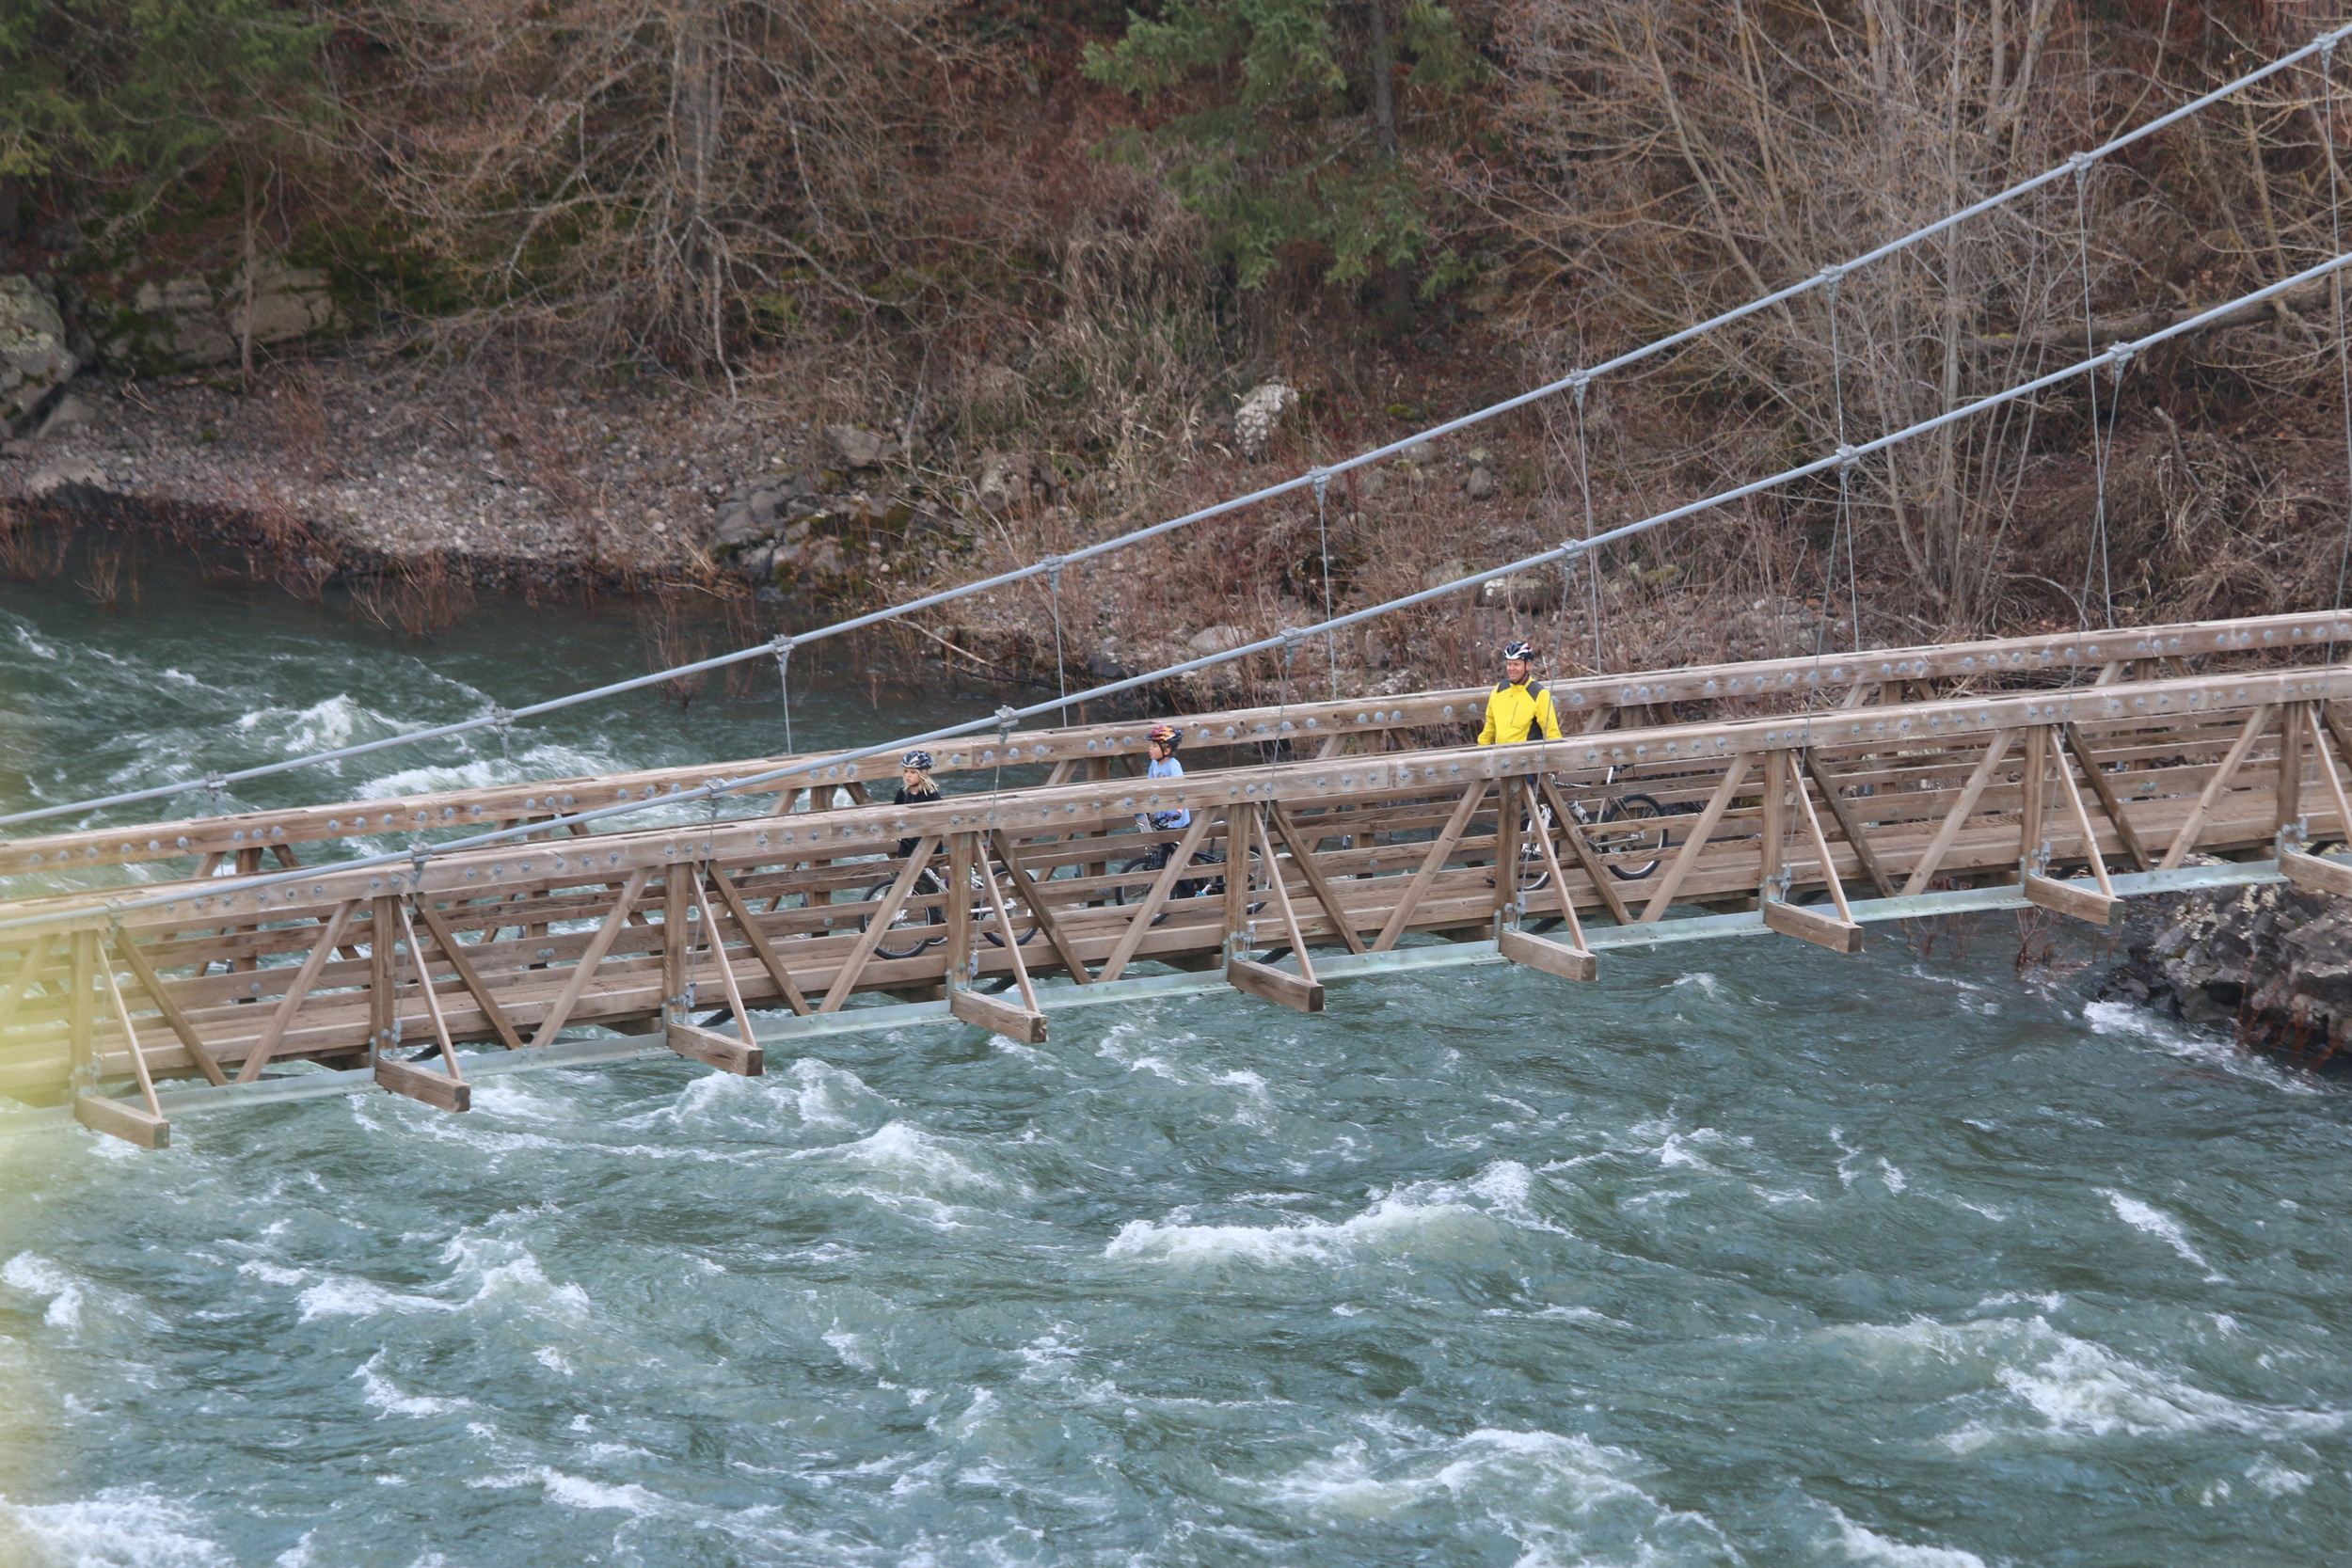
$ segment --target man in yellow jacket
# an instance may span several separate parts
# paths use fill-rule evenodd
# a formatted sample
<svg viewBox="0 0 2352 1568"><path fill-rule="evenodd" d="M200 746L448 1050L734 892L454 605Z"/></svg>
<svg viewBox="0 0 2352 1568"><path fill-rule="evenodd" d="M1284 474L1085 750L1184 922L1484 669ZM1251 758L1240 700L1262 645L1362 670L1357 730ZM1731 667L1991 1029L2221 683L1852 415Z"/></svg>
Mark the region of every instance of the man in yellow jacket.
<svg viewBox="0 0 2352 1568"><path fill-rule="evenodd" d="M1495 687L1486 703L1484 724L1478 737L1479 745L1516 744L1534 739L1560 740L1562 734L1551 694L1542 683L1532 678L1532 664L1535 651L1532 644L1524 641L1511 642L1503 651L1507 679Z"/></svg>

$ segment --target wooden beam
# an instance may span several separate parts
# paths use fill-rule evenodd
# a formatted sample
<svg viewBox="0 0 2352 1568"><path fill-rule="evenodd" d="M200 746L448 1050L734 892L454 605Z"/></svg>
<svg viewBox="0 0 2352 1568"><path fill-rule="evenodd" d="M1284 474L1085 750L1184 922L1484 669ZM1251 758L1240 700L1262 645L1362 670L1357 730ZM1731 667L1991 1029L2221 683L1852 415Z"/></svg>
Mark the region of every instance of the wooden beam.
<svg viewBox="0 0 2352 1568"><path fill-rule="evenodd" d="M90 1130L122 1139L143 1148L159 1149L169 1147L171 1124L162 1117L122 1101L87 1093L76 1093L73 1098L73 1115L78 1122Z"/></svg>
<svg viewBox="0 0 2352 1568"><path fill-rule="evenodd" d="M1791 936L1843 955L1862 952L1864 931L1859 925L1820 912L1816 909L1775 898L1764 901L1761 911L1766 927L1779 933Z"/></svg>
<svg viewBox="0 0 2352 1568"><path fill-rule="evenodd" d="M731 1037L681 1021L671 1021L665 1028L665 1044L676 1053L729 1073L748 1077L765 1076L764 1048L749 1037Z"/></svg>
<svg viewBox="0 0 2352 1568"><path fill-rule="evenodd" d="M2057 879L2036 873L2026 873L2022 879L2022 891L2029 903L2106 928L2119 923L2123 903L2121 898L2077 882Z"/></svg>
<svg viewBox="0 0 2352 1568"><path fill-rule="evenodd" d="M974 832L952 832L947 835L948 856L945 977L949 987L971 983L973 965L974 927L970 891L973 885L977 834Z"/></svg>
<svg viewBox="0 0 2352 1568"><path fill-rule="evenodd" d="M434 1032L445 1075L453 1081L463 1083L464 1076L434 981L416 934L408 908L413 897L401 900L400 912L403 933L418 970L419 985Z"/></svg>
<svg viewBox="0 0 2352 1568"><path fill-rule="evenodd" d="M1818 788L1862 868L1880 897L1895 897L1898 889L1867 839L1858 817L1838 784L1820 761L1814 748L1805 748L1801 754L1804 772Z"/></svg>
<svg viewBox="0 0 2352 1568"><path fill-rule="evenodd" d="M1588 951L1588 944L1560 863L1549 834L1538 826L1534 833L1566 925L1573 940L1569 945L1575 952ZM1530 817L1540 823L1540 794L1530 780L1524 792ZM1527 913L1522 904L1518 917L1523 921Z"/></svg>
<svg viewBox="0 0 2352 1568"><path fill-rule="evenodd" d="M45 967L64 949L58 948L50 933L42 931L28 932L24 959L5 991L0 991L0 1029L6 1028Z"/></svg>
<svg viewBox="0 0 2352 1568"><path fill-rule="evenodd" d="M1903 888L1903 896L1913 896L1924 892L1935 875L1968 816L1972 814L1981 794L2014 743L2018 733L2014 728L1996 730L1987 742L1985 752L1971 771L1927 848L1922 852Z"/></svg>
<svg viewBox="0 0 2352 1568"><path fill-rule="evenodd" d="M818 1012L837 1013L846 1003L857 980L882 941L940 843L940 834L924 834L868 921L866 928L828 989Z"/></svg>
<svg viewBox="0 0 2352 1568"><path fill-rule="evenodd" d="M2240 732L2183 822L2160 863L2160 869L2175 869L2192 849L2206 818L2256 743L2273 710L2272 705L2259 705L2249 713Z"/></svg>
<svg viewBox="0 0 2352 1568"><path fill-rule="evenodd" d="M2074 777L2074 770L2062 749L2058 749L2058 779L2070 808L2070 815L2083 842L2084 851L2099 893L2111 899L2116 895L2094 829Z"/></svg>
<svg viewBox="0 0 2352 1568"><path fill-rule="evenodd" d="M1536 775L1543 799L1550 805L1557 828L1615 924L1628 927L1635 922L1615 884L1619 879L1608 871L1585 837L1565 796L1549 775Z"/></svg>
<svg viewBox="0 0 2352 1568"><path fill-rule="evenodd" d="M550 1006L530 1043L534 1047L548 1045L556 1039L597 968L627 924L628 913L651 878L651 867L641 867L631 872L614 904L591 939L554 1003Z"/></svg>
<svg viewBox="0 0 2352 1568"><path fill-rule="evenodd" d="M1512 962L1571 980L1591 981L1597 978L1597 956L1581 947L1571 948L1524 931L1505 928L1498 936L1498 949L1502 956Z"/></svg>
<svg viewBox="0 0 2352 1568"><path fill-rule="evenodd" d="M1032 1006L1019 1006L993 995L963 989L950 989L947 998L951 1014L962 1022L1025 1044L1042 1044L1047 1040L1048 1022L1045 1015Z"/></svg>
<svg viewBox="0 0 2352 1568"><path fill-rule="evenodd" d="M257 1081L330 955L359 901L351 898L339 904L323 925L321 936L288 986L288 990L244 1062L235 1081L243 1084ZM380 942L384 934L379 929L375 936Z"/></svg>
<svg viewBox="0 0 2352 1568"><path fill-rule="evenodd" d="M1269 812L1273 824L1302 872L1314 897L1337 928L1350 954L1362 954L1365 948L1346 911L1340 902L1328 879L1314 863L1312 850L1281 804L1277 802L1270 806Z"/></svg>
<svg viewBox="0 0 2352 1568"><path fill-rule="evenodd" d="M1001 830L992 830L989 840L1023 904L1031 911L1077 985L1091 984L1094 980L1064 929L1057 915L1049 908L1039 884L1018 857L1009 834Z"/></svg>
<svg viewBox="0 0 2352 1568"><path fill-rule="evenodd" d="M1321 984L1265 964L1235 958L1227 959L1224 974L1234 988L1251 995L1306 1013L1320 1013L1326 1010L1325 989Z"/></svg>
<svg viewBox="0 0 2352 1568"><path fill-rule="evenodd" d="M2285 705L2280 724L2280 752L2274 782L2275 829L2286 829L2296 823L2302 816L2301 802L2305 728L2301 711L2307 705L2297 702Z"/></svg>
<svg viewBox="0 0 2352 1568"><path fill-rule="evenodd" d="M383 1089L451 1113L469 1112L471 1085L464 1079L431 1070L379 1052L373 1069L373 1081Z"/></svg>
<svg viewBox="0 0 2352 1568"><path fill-rule="evenodd" d="M1310 984L1316 983L1311 959L1274 849L1265 816L1262 812L1258 817L1256 830L1268 872L1268 890L1282 923L1288 943L1297 962L1303 978Z"/></svg>
<svg viewBox="0 0 2352 1568"><path fill-rule="evenodd" d="M983 888L996 922L1016 985L1026 1010L1039 1013L1039 1005L1017 934L1014 929L992 867L982 855L977 868L983 881ZM956 987L951 975L948 990L952 993Z"/></svg>
<svg viewBox="0 0 2352 1568"><path fill-rule="evenodd" d="M1118 978L1133 957L1178 881L1189 868L1187 862L1205 835L1209 825L1208 813L1197 811L1168 862L1156 877L1145 899L1124 929L1115 949L1100 970L1098 979L1104 983Z"/></svg>
<svg viewBox="0 0 2352 1568"><path fill-rule="evenodd" d="M810 1004L771 942L758 928L745 902L733 881L714 864L708 872L735 926L757 958L793 1012L803 1017L812 1011Z"/></svg>
<svg viewBox="0 0 2352 1568"><path fill-rule="evenodd" d="M110 964L104 963L102 944L97 967L116 1020L124 1036L126 1053L149 1111L159 1120L165 1120L135 1022L122 996Z"/></svg>
<svg viewBox="0 0 2352 1568"><path fill-rule="evenodd" d="M754 1037L752 1023L724 946L724 942L703 886L705 866L693 867L692 889L705 938L718 969L723 990L741 1038L748 1041Z"/></svg>
<svg viewBox="0 0 2352 1568"><path fill-rule="evenodd" d="M2116 793L2111 779L2087 743L2079 727L2070 722L2063 727L2064 743L2077 762L2107 818L2132 860L2136 871L2146 872L2154 866L2120 797Z"/></svg>
<svg viewBox="0 0 2352 1568"><path fill-rule="evenodd" d="M1831 895L1839 921L1848 925L1853 924L1850 906L1818 816L1814 809L1804 777L1799 772L1791 781L1801 816L1807 831L1808 841L1820 865L1824 882Z"/></svg>
<svg viewBox="0 0 2352 1568"><path fill-rule="evenodd" d="M1765 774L1761 801L1760 854L1757 879L1760 888L1774 882L1786 865L1786 843L1789 829L1788 792L1791 772L1788 750L1775 749L1764 753Z"/></svg>
<svg viewBox="0 0 2352 1568"><path fill-rule="evenodd" d="M1739 753L1728 762L1724 775L1691 830L1683 848L1666 869L1665 876L1645 903L1639 923L1655 923L1663 916L1686 878L1703 853L1713 832L1756 765L1754 753Z"/></svg>
<svg viewBox="0 0 2352 1568"><path fill-rule="evenodd" d="M1404 933L1431 882L1451 856L1489 789L1488 780L1474 780L1468 784L1449 820L1425 853L1420 867L1416 870L1372 945L1373 952L1391 951Z"/></svg>
<svg viewBox="0 0 2352 1568"><path fill-rule="evenodd" d="M415 896L415 906L439 951L448 961L506 1049L521 1049L523 1038L464 951L430 898L421 895Z"/></svg>
<svg viewBox="0 0 2352 1568"><path fill-rule="evenodd" d="M2352 802L2347 801L2344 786L2337 771L2335 756L2331 754L2328 731L2324 727L2320 712L2323 703L2306 704L2307 721L2311 727L2312 756L2322 779L2327 785L2337 821L2338 836L2352 841Z"/></svg>
<svg viewBox="0 0 2352 1568"><path fill-rule="evenodd" d="M2293 885L2305 891L2352 898L2352 864L2290 849L2279 856L2280 870Z"/></svg>
<svg viewBox="0 0 2352 1568"><path fill-rule="evenodd" d="M209 1084L218 1086L229 1082L224 1071L183 1009L179 1007L133 939L118 926L112 932L114 946Z"/></svg>
<svg viewBox="0 0 2352 1568"><path fill-rule="evenodd" d="M2037 856L2047 841L2046 810L2046 790L2048 750L2048 725L2035 724L2024 729L2025 756L2020 784L2021 801L2018 854L2021 862Z"/></svg>

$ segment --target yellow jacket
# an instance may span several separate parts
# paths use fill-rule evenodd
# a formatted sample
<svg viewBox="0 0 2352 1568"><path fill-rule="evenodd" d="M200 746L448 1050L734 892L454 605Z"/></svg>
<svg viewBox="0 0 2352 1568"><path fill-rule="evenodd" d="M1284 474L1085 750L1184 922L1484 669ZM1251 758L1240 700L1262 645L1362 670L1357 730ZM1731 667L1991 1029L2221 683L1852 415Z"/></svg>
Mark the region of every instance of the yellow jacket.
<svg viewBox="0 0 2352 1568"><path fill-rule="evenodd" d="M1562 734L1551 695L1542 683L1532 678L1522 684L1498 683L1486 703L1485 721L1477 741L1481 745L1519 743L1534 738L1558 740Z"/></svg>

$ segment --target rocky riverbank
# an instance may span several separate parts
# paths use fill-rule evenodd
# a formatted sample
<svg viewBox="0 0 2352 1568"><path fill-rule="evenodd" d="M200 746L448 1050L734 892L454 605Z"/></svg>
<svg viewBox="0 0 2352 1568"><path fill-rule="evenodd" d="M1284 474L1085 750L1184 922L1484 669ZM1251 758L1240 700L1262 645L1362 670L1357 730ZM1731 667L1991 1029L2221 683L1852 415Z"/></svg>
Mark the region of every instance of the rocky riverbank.
<svg viewBox="0 0 2352 1568"><path fill-rule="evenodd" d="M2305 1065L2343 1067L2352 1055L2352 907L2343 900L2274 884L2169 898L2162 904L2153 935L2129 946L2127 961L2106 977L2100 995L2154 1006L2193 1025L2231 1031L2243 1045L2282 1054Z"/></svg>

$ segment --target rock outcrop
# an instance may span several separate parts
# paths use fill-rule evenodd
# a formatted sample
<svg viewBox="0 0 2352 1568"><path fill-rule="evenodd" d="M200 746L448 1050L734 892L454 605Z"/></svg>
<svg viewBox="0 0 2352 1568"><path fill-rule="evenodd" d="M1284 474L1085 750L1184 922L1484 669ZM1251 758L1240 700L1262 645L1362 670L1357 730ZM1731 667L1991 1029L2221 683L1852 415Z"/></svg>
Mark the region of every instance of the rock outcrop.
<svg viewBox="0 0 2352 1568"><path fill-rule="evenodd" d="M2195 1025L2232 1028L2241 1042L2318 1062L2352 1046L2352 902L2274 884L2181 897L2169 903L2153 936L2129 947L2129 960L2107 975L2100 994L2152 1005Z"/></svg>
<svg viewBox="0 0 2352 1568"><path fill-rule="evenodd" d="M80 361L70 341L67 325L53 294L32 278L22 275L0 276L0 435L14 435L58 387L79 369Z"/></svg>
<svg viewBox="0 0 2352 1568"><path fill-rule="evenodd" d="M242 268L217 292L200 276L141 282L126 302L117 302L109 311L92 302L103 358L117 369L151 372L223 363L242 357L247 332L255 347L279 344L330 329L339 322L326 273L266 260L255 264L249 286Z"/></svg>

